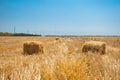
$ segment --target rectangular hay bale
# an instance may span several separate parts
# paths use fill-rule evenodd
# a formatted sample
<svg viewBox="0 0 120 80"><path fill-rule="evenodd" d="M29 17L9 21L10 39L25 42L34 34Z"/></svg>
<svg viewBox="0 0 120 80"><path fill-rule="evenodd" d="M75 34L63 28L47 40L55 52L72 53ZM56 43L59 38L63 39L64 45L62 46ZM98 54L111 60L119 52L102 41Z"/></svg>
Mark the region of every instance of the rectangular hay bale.
<svg viewBox="0 0 120 80"><path fill-rule="evenodd" d="M84 53L93 52L91 53L96 53L105 54L106 52L106 43L105 42L95 41L87 41L89 42L85 42L82 47L82 52Z"/></svg>
<svg viewBox="0 0 120 80"><path fill-rule="evenodd" d="M24 54L29 54L30 55L39 53L43 53L43 45L40 43L33 41L35 42L32 41L28 41L30 42L25 42L23 45L23 50Z"/></svg>

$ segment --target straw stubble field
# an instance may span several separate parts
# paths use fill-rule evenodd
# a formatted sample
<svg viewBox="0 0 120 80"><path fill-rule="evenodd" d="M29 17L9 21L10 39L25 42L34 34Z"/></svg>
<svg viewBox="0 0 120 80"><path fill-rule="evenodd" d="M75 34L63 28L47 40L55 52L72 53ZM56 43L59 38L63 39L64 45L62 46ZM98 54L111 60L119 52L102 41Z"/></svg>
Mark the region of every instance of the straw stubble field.
<svg viewBox="0 0 120 80"><path fill-rule="evenodd" d="M120 80L120 37L0 37L0 80ZM106 46L106 54L102 55L96 53L94 54L90 52L89 52L85 54L81 52L82 47L82 43L83 45L85 41L91 41L89 40L98 41L102 41L107 43ZM44 53L40 53L35 55L24 55L23 52L23 43L26 41L39 41L43 43L43 45Z"/></svg>

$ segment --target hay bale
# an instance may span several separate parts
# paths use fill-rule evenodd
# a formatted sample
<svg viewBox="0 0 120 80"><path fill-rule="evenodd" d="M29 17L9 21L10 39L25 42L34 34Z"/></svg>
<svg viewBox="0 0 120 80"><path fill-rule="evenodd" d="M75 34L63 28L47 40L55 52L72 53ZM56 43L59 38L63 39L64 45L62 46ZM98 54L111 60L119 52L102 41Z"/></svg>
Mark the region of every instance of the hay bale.
<svg viewBox="0 0 120 80"><path fill-rule="evenodd" d="M29 54L30 55L39 53L43 53L43 47L42 43L37 42L33 41L35 42L31 41L28 41L24 43L23 46L23 50L24 54Z"/></svg>
<svg viewBox="0 0 120 80"><path fill-rule="evenodd" d="M63 39L58 37L54 39L56 40L54 42L60 43L64 40Z"/></svg>
<svg viewBox="0 0 120 80"><path fill-rule="evenodd" d="M61 39L57 37L56 39L55 37L55 40L59 40Z"/></svg>
<svg viewBox="0 0 120 80"><path fill-rule="evenodd" d="M106 43L105 42L95 41L87 41L89 42L85 42L82 47L82 52L84 53L93 52L91 53L96 53L105 54L106 52Z"/></svg>

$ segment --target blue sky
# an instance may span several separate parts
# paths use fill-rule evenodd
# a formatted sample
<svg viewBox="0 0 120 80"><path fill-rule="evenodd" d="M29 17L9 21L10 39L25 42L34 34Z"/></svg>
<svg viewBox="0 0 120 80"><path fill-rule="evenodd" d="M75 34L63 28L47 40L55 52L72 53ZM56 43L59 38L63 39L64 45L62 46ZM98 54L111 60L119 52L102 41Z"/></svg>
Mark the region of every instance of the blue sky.
<svg viewBox="0 0 120 80"><path fill-rule="evenodd" d="M0 0L0 32L14 32L14 27L16 28L16 32L25 33L31 33L47 35L120 35L120 0Z"/></svg>

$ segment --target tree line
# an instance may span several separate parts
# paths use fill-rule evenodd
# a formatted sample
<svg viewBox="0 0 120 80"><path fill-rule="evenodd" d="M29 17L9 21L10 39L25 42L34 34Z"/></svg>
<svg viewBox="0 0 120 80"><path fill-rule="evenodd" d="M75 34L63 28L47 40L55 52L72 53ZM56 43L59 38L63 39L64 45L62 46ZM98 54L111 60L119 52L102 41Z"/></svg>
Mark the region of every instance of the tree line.
<svg viewBox="0 0 120 80"><path fill-rule="evenodd" d="M0 32L0 36L43 36L39 34L33 34L21 33L14 33L4 32Z"/></svg>

